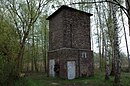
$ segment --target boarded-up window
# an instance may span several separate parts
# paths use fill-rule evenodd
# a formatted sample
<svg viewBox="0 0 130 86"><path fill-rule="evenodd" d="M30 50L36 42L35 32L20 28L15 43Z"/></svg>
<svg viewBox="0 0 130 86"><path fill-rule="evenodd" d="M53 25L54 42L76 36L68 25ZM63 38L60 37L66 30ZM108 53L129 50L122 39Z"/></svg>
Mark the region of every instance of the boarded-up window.
<svg viewBox="0 0 130 86"><path fill-rule="evenodd" d="M86 52L82 52L81 55L82 58L87 58L87 56Z"/></svg>

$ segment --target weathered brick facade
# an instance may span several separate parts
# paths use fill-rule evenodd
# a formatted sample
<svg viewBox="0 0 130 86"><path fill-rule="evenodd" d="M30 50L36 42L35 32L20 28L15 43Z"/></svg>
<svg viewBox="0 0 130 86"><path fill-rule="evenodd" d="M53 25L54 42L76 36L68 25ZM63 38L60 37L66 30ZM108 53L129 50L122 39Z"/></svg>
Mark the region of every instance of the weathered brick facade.
<svg viewBox="0 0 130 86"><path fill-rule="evenodd" d="M90 16L92 16L93 15L82 11L81 11L71 8L67 6L61 6L59 9L50 16L48 17L49 23L49 46L48 59L48 63L49 63L49 60L53 59L58 63L60 67L59 76L63 78L67 78L67 61L75 61L75 62L76 72L75 70L76 75L75 78L83 76L90 76L94 74L93 71L93 53L91 50L91 46L90 29ZM48 68L48 72L50 71Z"/></svg>

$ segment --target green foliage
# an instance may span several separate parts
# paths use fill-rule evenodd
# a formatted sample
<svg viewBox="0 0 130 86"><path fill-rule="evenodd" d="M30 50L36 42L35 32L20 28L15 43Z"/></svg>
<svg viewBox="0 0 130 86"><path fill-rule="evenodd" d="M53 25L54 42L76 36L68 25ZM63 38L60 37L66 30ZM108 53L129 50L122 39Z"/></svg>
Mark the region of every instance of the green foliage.
<svg viewBox="0 0 130 86"><path fill-rule="evenodd" d="M6 61L6 59L7 57L3 55L4 56L0 55L0 85L4 85L5 86L9 84L10 84L10 80L13 80L14 77L12 76L15 76L16 71L15 68L15 64L12 62L10 62ZM11 81L11 83L12 83L12 82Z"/></svg>
<svg viewBox="0 0 130 86"><path fill-rule="evenodd" d="M103 72L101 72L97 71L94 77L89 77L79 78L72 80L67 80L59 78L56 78L48 77L42 73L43 74L34 74L30 76L23 78L17 81L16 80L15 86L113 86L113 83L114 77L110 77L110 80L107 80L106 82ZM121 82L122 86L129 86L130 80L129 82L130 76L130 74L128 73L123 73L122 76Z"/></svg>
<svg viewBox="0 0 130 86"><path fill-rule="evenodd" d="M11 79L12 81L14 77L12 76L15 76L16 72L15 61L17 53L18 48L17 35L15 32L16 32L15 29L12 24L11 24L7 21L3 19L4 20L0 20L0 84L5 86L9 84L10 84L10 81L12 84Z"/></svg>

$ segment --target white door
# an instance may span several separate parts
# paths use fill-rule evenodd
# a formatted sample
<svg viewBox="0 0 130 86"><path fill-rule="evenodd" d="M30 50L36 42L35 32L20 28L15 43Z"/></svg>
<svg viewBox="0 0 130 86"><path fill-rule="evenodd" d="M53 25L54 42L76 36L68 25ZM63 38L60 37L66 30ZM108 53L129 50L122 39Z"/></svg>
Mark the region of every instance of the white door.
<svg viewBox="0 0 130 86"><path fill-rule="evenodd" d="M68 61L67 64L67 69L68 73L67 71L68 79L74 79L76 75L75 71L76 72L75 68L76 69L75 65L75 61Z"/></svg>
<svg viewBox="0 0 130 86"><path fill-rule="evenodd" d="M50 76L54 77L55 75L54 69L55 61L56 60L52 59L50 60L49 61L49 76Z"/></svg>

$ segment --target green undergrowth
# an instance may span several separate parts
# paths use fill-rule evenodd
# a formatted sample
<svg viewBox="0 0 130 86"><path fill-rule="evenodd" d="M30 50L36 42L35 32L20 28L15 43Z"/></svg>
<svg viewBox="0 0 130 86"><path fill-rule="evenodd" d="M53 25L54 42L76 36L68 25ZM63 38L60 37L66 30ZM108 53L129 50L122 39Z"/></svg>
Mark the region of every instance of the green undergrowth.
<svg viewBox="0 0 130 86"><path fill-rule="evenodd" d="M58 78L48 77L42 73L36 73L29 76L25 77L24 77L19 80L15 81L15 86L113 86L114 77L111 76L109 80L105 80L104 78L104 74L100 73L96 74L92 77L90 77L78 78L73 80L69 80ZM122 73L121 80L121 82L122 86L130 86L130 73Z"/></svg>

